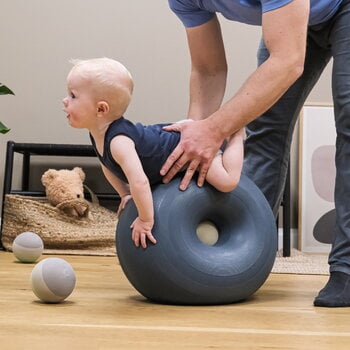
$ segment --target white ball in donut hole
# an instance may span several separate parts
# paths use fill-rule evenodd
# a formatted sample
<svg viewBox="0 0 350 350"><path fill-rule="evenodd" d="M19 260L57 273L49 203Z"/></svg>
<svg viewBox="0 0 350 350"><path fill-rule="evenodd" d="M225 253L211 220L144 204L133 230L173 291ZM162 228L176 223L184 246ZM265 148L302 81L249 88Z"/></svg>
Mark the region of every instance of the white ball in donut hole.
<svg viewBox="0 0 350 350"><path fill-rule="evenodd" d="M219 235L218 229L214 223L210 221L202 221L198 226L196 230L197 237L198 237L201 242L207 245L212 246L218 241Z"/></svg>
<svg viewBox="0 0 350 350"><path fill-rule="evenodd" d="M31 286L35 295L45 303L59 303L65 300L73 291L75 286L76 280L75 272L71 265L65 260L61 258L56 258L52 257L41 260L33 269L31 275Z"/></svg>
<svg viewBox="0 0 350 350"><path fill-rule="evenodd" d="M21 262L26 263L34 263L42 254L44 249L44 245L42 240L40 236L33 232L24 232L18 235L14 240L12 245L12 249L13 253L17 259Z"/></svg>

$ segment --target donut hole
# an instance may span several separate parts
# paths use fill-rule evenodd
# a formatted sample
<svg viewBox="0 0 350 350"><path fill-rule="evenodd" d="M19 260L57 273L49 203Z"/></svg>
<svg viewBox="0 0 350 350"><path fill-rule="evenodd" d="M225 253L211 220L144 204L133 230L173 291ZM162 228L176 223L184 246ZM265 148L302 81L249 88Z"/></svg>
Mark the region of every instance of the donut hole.
<svg viewBox="0 0 350 350"><path fill-rule="evenodd" d="M219 232L217 227L214 222L207 220L205 220L199 224L196 230L196 232L197 236L201 243L202 243L209 246L214 246L217 242L219 238Z"/></svg>

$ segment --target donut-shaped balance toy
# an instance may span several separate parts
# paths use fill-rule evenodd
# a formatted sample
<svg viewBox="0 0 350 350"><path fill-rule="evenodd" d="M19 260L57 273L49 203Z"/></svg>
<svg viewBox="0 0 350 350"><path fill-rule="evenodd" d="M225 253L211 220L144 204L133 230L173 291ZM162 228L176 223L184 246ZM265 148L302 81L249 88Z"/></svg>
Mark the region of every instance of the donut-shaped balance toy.
<svg viewBox="0 0 350 350"><path fill-rule="evenodd" d="M276 221L264 196L254 183L242 174L238 187L230 193L221 193L207 183L200 189L193 180L186 191L178 190L180 179L176 179L168 184L159 184L152 189L153 194L155 217L155 224L152 232L157 240L156 244L148 242L148 248L136 247L132 241L130 225L138 215L133 200L129 201L120 218L117 227L116 241L117 255L124 273L135 289L145 297L158 303L189 305L211 305L232 303L245 300L260 288L270 273L276 256L277 242ZM208 221L217 230L217 238L211 243L205 243L197 232L199 227Z"/></svg>

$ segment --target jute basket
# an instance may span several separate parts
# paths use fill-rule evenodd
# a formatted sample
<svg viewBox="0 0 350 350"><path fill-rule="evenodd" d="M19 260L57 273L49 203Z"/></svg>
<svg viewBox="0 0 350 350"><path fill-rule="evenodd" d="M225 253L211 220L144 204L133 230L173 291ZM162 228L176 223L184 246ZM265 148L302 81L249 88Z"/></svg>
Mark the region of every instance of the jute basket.
<svg viewBox="0 0 350 350"><path fill-rule="evenodd" d="M44 243L44 253L50 253L100 255L115 255L115 235L117 219L117 214L95 203L90 203L90 209L93 219L85 217L77 218L70 216L48 203L46 197L33 197L9 194L5 196L2 231L2 244L6 250L12 251L12 243L16 236L22 232L29 231L37 233L42 239Z"/></svg>

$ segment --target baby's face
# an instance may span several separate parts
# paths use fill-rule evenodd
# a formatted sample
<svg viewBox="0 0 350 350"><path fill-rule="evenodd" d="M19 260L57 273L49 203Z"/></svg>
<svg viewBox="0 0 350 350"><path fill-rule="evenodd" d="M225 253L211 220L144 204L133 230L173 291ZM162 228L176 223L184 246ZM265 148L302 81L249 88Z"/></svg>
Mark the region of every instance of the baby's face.
<svg viewBox="0 0 350 350"><path fill-rule="evenodd" d="M78 75L71 72L68 76L67 81L67 89L68 93L66 97L63 99L64 111L67 115L67 118L71 126L77 128L85 128L90 130L93 126L96 118L97 112L97 105L95 100L91 91L87 86L87 81L79 77Z"/></svg>

